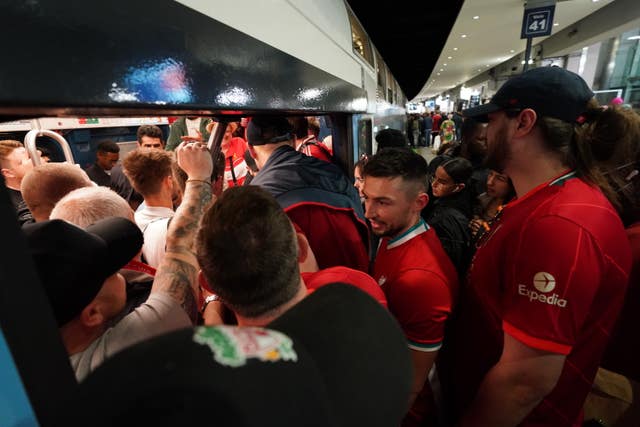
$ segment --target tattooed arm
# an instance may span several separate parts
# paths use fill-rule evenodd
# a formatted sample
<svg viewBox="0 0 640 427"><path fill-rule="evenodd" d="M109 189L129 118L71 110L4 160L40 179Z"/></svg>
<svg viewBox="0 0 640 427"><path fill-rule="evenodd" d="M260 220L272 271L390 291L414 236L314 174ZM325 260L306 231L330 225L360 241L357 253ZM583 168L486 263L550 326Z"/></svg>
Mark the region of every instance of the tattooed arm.
<svg viewBox="0 0 640 427"><path fill-rule="evenodd" d="M186 187L182 202L171 222L167 233L166 246L166 253L158 268L153 284L151 292L163 292L170 295L179 302L194 323L197 318L198 310L197 303L199 295L197 276L199 268L195 255L194 247L195 237L202 215L212 200L210 180L212 169L211 155L203 144L183 142L175 150L179 166L187 173Z"/></svg>

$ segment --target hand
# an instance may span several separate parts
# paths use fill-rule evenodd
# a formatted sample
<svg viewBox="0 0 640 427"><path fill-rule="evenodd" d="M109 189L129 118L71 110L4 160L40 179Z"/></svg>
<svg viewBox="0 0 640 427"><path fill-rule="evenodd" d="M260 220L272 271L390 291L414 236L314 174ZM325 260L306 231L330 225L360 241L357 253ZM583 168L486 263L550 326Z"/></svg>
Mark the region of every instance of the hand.
<svg viewBox="0 0 640 427"><path fill-rule="evenodd" d="M201 132L200 132L197 130L196 129L197 136L194 137L190 136L181 136L181 140L183 141L192 142L203 142L203 138Z"/></svg>
<svg viewBox="0 0 640 427"><path fill-rule="evenodd" d="M190 142L184 141L175 149L178 165L184 170L188 177L188 179L209 181L211 177L213 166L211 155L205 145L199 142Z"/></svg>
<svg viewBox="0 0 640 427"><path fill-rule="evenodd" d="M469 222L469 226L471 230L474 235L481 229L483 221L479 219L474 219Z"/></svg>

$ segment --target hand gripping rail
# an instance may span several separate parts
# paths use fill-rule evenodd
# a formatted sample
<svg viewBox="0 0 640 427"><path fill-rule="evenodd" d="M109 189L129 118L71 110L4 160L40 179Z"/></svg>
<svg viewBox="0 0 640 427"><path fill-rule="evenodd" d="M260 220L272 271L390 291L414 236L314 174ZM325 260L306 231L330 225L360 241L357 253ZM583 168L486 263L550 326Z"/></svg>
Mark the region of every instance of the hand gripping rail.
<svg viewBox="0 0 640 427"><path fill-rule="evenodd" d="M53 131L47 130L41 130L35 129L28 132L25 136L24 141L25 147L35 167L42 163L37 151L36 138L40 136L46 136L56 141L62 149L66 162L73 164L75 163L70 147L68 143L63 136Z"/></svg>

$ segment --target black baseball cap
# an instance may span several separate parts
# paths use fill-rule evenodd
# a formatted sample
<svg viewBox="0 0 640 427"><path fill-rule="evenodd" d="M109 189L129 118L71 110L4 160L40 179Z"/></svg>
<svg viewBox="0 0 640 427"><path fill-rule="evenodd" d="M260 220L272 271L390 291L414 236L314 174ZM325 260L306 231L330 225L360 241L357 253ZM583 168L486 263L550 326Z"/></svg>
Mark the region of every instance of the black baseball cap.
<svg viewBox="0 0 640 427"><path fill-rule="evenodd" d="M77 316L97 295L105 280L125 265L140 251L144 239L137 225L127 219L112 217L97 222L84 230L63 220L51 220L23 226L23 230L27 238L28 246L36 266L37 272L52 307L58 326L62 326Z"/></svg>
<svg viewBox="0 0 640 427"><path fill-rule="evenodd" d="M280 116L260 116L258 117L253 117L246 127L246 136L248 144L253 145L262 145L292 140L293 134L293 127L289 121L284 117Z"/></svg>
<svg viewBox="0 0 640 427"><path fill-rule="evenodd" d="M465 117L470 117L486 122L488 114L507 109L521 109L532 108L539 116L556 118L566 122L572 123L576 121L586 109L587 103L594 95L586 83L579 75L559 67L543 67L533 69L510 79L498 90L489 103L462 111Z"/></svg>
<svg viewBox="0 0 640 427"><path fill-rule="evenodd" d="M73 407L84 409L86 415L98 413L103 426L151 424L161 426L190 424L243 427L272 426L353 426L360 425L385 427L399 425L407 410L412 376L412 368L406 339L393 317L379 303L358 288L344 284L330 284L312 293L265 328L226 326L188 328L155 338L124 350L106 361L81 384L81 403Z"/></svg>

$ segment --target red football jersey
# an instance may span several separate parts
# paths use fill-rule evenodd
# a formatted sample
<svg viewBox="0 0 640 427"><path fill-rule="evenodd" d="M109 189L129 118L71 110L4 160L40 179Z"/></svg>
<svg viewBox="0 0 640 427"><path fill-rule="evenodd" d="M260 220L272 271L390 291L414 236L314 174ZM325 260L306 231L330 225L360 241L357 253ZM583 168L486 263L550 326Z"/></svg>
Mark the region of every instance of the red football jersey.
<svg viewBox="0 0 640 427"><path fill-rule="evenodd" d="M473 398L484 376L501 356L504 332L532 348L568 356L555 389L521 422L525 426L570 426L580 422L583 403L589 391L610 333L623 302L631 263L629 246L623 226L616 212L600 190L575 177L575 172L569 172L558 178L543 184L506 206L492 228L480 242L470 270L468 289L459 308L460 321L456 323L453 374L458 411L464 410Z"/></svg>
<svg viewBox="0 0 640 427"><path fill-rule="evenodd" d="M441 347L444 334L444 324L451 312L457 288L457 273L434 231L421 218L420 222L401 235L391 239L383 237L375 260L373 277L377 280L386 296L389 309L396 318L407 337L411 349L422 351L435 351Z"/></svg>
<svg viewBox="0 0 640 427"><path fill-rule="evenodd" d="M328 284L338 282L350 284L359 288L367 293L382 305L387 308L387 301L385 296L380 287L372 277L365 273L357 270L341 266L337 266L314 272L305 272L301 274L302 277L308 290L311 291Z"/></svg>

